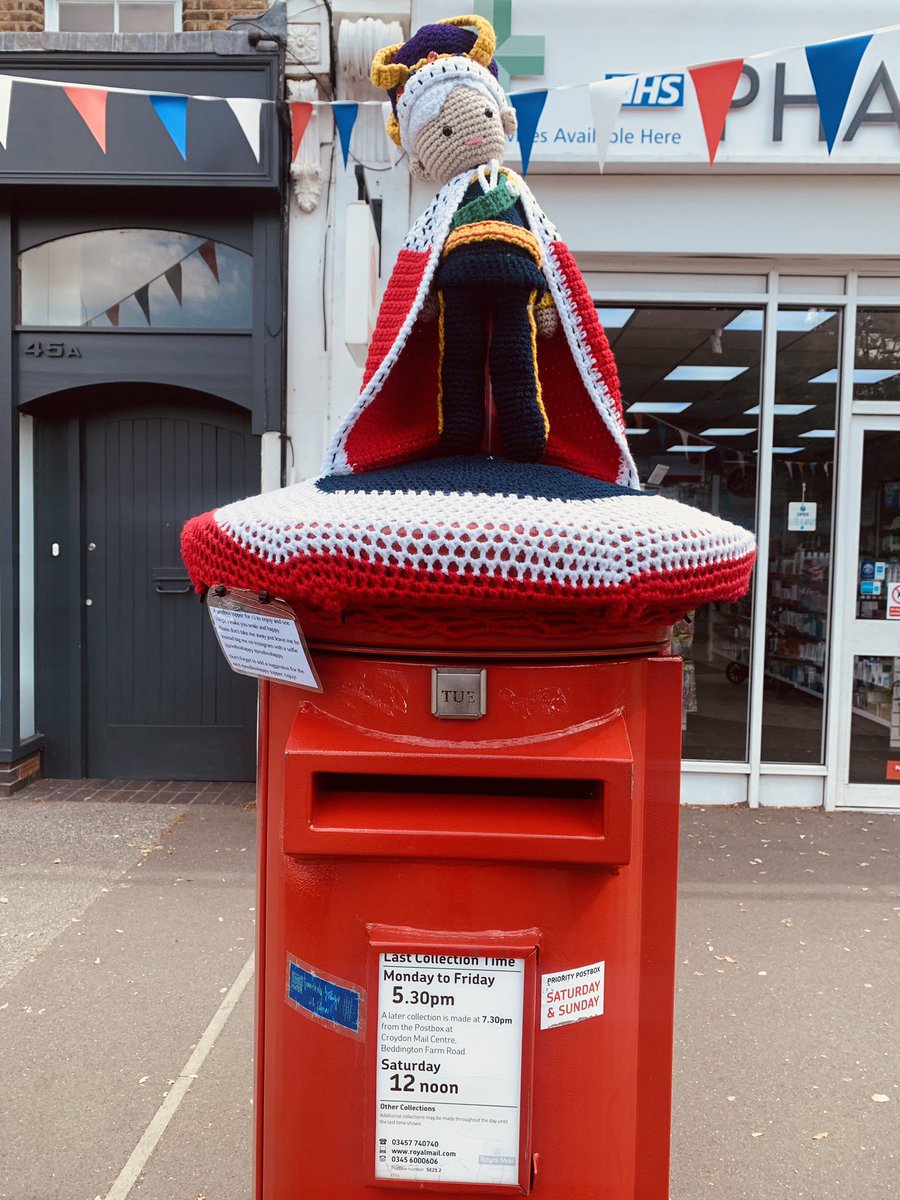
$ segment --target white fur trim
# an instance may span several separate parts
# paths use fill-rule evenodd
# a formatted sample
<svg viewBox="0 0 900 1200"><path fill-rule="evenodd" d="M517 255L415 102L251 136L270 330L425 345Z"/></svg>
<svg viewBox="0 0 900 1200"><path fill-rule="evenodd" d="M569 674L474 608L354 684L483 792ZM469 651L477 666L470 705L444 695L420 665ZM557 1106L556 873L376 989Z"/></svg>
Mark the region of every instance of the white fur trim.
<svg viewBox="0 0 900 1200"><path fill-rule="evenodd" d="M575 591L625 587L648 573L701 569L746 558L753 551L754 539L746 530L688 505L655 496L623 495L585 500L449 491L320 491L312 479L297 485L223 506L213 515L217 525L248 553L274 565L296 562L300 572L304 555L339 556L397 568L451 575L461 580L470 575L563 585Z"/></svg>
<svg viewBox="0 0 900 1200"><path fill-rule="evenodd" d="M463 85L477 88L496 104L498 112L509 106L505 93L491 72L473 60L463 56L453 56L448 58L441 58L415 72L404 86L403 93L397 103L397 117L400 128L401 144L410 154L414 154L416 138L423 127L437 115L452 87L445 89L444 84Z"/></svg>

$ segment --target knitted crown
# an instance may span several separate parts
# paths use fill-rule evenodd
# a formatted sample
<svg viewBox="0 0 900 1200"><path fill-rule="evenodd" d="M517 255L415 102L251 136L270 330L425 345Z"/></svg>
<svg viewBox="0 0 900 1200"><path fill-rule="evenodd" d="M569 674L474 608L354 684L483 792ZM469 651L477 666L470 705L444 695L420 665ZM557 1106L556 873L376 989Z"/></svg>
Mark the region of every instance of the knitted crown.
<svg viewBox="0 0 900 1200"><path fill-rule="evenodd" d="M372 63L371 78L375 86L387 90L392 109L387 125L388 134L394 142L411 152L414 148L416 134L425 121L413 121L413 111L433 87L455 83L476 87L489 95L500 110L506 105L506 97L497 80L498 69L493 57L496 40L493 28L488 21L478 15L466 15L423 26L406 43L386 47L377 53Z"/></svg>

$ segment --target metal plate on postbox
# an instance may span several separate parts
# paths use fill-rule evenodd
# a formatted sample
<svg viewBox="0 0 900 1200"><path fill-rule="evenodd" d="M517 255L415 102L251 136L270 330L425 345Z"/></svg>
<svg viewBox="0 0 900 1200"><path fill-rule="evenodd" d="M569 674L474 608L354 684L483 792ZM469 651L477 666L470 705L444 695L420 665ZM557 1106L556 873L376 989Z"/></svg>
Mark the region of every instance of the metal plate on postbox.
<svg viewBox="0 0 900 1200"><path fill-rule="evenodd" d="M486 670L465 670L432 668L432 712L436 717L446 719L478 719L486 714Z"/></svg>

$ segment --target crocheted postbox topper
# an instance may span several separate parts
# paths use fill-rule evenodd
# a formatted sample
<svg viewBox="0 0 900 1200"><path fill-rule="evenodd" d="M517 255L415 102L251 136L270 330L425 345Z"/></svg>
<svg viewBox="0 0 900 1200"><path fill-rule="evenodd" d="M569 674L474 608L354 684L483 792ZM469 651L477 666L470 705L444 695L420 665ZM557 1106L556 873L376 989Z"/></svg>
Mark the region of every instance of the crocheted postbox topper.
<svg viewBox="0 0 900 1200"><path fill-rule="evenodd" d="M703 601L737 598L746 590L754 557L754 540L746 530L677 502L642 493L627 441L614 360L590 295L572 256L524 181L501 163L516 116L496 78L493 28L482 17L465 16L423 27L404 44L380 51L373 62L372 81L387 90L392 109L387 132L408 154L411 173L441 185L435 199L411 228L386 287L358 398L327 451L322 477L228 506L187 523L182 551L198 591L220 583L269 591L309 610L335 613L364 605L442 605L461 600L479 607L566 606L618 625L670 623Z"/></svg>

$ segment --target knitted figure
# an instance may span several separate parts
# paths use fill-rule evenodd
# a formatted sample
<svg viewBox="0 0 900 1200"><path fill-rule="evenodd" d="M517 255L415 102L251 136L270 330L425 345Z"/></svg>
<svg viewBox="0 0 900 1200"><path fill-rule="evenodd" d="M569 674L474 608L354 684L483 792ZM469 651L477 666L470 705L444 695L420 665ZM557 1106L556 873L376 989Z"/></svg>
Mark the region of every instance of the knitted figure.
<svg viewBox="0 0 900 1200"><path fill-rule="evenodd" d="M380 51L372 66L372 82L387 89L393 109L387 133L408 152L411 174L443 184L435 200L410 231L384 296L359 401L335 439L325 465L326 473L351 473L436 454L472 454L484 449L510 458L561 465L611 481L633 484L637 478L625 438L614 362L591 300L571 255L518 174L500 165L509 138L515 130L515 114L496 78L493 28L482 17L465 16L422 27L407 43ZM485 443L485 365L489 371L499 437Z"/></svg>
<svg viewBox="0 0 900 1200"><path fill-rule="evenodd" d="M585 627L669 624L702 602L736 599L746 591L755 552L751 533L693 507L642 492L627 443L614 361L589 293L570 253L520 177L499 164L515 119L492 69L493 29L479 17L465 17L423 28L407 44L378 53L372 78L388 90L393 107L388 132L409 151L412 173L444 184L408 234L384 294L359 396L329 448L322 476L196 517L183 530L183 554L198 592L219 583L269 592L292 602L300 612L342 614L398 606L405 622L430 606L457 612L584 613ZM488 360L500 437L485 444L484 360Z"/></svg>

